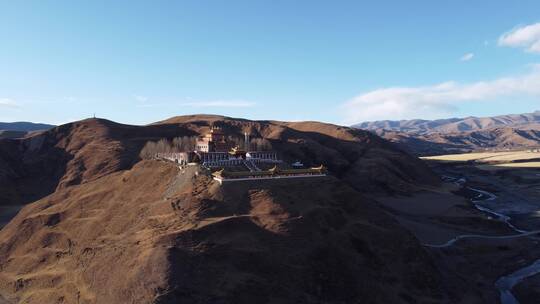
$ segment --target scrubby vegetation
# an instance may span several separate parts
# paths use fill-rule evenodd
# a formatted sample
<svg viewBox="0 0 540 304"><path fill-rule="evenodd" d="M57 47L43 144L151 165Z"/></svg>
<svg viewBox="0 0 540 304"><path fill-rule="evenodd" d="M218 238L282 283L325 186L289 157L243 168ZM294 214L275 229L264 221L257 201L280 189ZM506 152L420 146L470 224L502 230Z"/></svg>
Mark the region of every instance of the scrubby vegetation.
<svg viewBox="0 0 540 304"><path fill-rule="evenodd" d="M184 137L177 137L170 140L164 138L156 142L152 141L147 142L143 148L140 153L140 157L144 159L148 159L153 157L157 153L168 153L181 152L192 151L195 149L196 141L197 137L182 136Z"/></svg>
<svg viewBox="0 0 540 304"><path fill-rule="evenodd" d="M250 141L250 150L259 151L267 151L272 150L272 145L269 140L268 140L264 138L255 138Z"/></svg>
<svg viewBox="0 0 540 304"><path fill-rule="evenodd" d="M169 153L186 152L195 150L196 146L197 137L184 136L182 137L176 137L171 140L164 138L157 141L148 141L142 149L139 155L142 159L150 159L157 153ZM256 151L267 151L272 150L272 146L269 140L262 138L255 138L250 140L250 144L247 150ZM244 147L244 140L237 137L230 136L227 140L235 143L236 146L240 147Z"/></svg>

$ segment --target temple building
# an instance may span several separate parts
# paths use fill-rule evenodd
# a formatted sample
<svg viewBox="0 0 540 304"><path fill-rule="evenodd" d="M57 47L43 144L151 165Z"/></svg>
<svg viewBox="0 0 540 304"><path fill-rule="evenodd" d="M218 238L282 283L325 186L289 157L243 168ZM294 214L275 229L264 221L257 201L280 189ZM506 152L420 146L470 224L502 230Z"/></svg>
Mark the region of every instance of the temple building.
<svg viewBox="0 0 540 304"><path fill-rule="evenodd" d="M230 140L220 127L212 126L210 132L198 138L194 151L190 151L169 153L157 153L156 158L171 161L181 165L197 164L209 170L213 171L212 177L221 184L224 182L248 180L275 179L309 177L317 177L326 176L326 168L323 166L311 168L303 168L303 164L298 161L292 164L292 169L287 167L274 151L264 151L264 148L255 151L251 150L250 137L248 133L244 133L244 143L242 144L235 140Z"/></svg>
<svg viewBox="0 0 540 304"><path fill-rule="evenodd" d="M210 132L199 138L196 143L196 148L194 152L196 156L196 160L203 165L211 168L244 165L251 170L256 170L257 166L256 164L261 162L280 163L276 153L271 151L247 151L250 147L250 137L248 133L244 133L244 141L243 145L229 139L221 127L216 126L212 126Z"/></svg>
<svg viewBox="0 0 540 304"><path fill-rule="evenodd" d="M201 152L221 152L226 153L230 151L231 149L235 147L234 143L227 140L223 130L219 127L212 126L210 132L203 136L198 139L196 143L196 151Z"/></svg>
<svg viewBox="0 0 540 304"><path fill-rule="evenodd" d="M212 173L213 179L217 181L221 184L225 182L242 181L269 179L281 179L298 178L319 177L323 177L327 175L327 169L322 165L318 167L303 169L280 169L276 166L270 169L266 170L235 172L230 172L225 169L220 170Z"/></svg>

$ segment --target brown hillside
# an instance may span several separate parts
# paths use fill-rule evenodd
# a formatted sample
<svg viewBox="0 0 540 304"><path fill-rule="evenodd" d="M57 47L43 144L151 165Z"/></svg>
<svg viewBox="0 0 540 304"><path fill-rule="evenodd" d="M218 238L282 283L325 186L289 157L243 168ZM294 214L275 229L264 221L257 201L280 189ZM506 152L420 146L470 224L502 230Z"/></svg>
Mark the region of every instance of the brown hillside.
<svg viewBox="0 0 540 304"><path fill-rule="evenodd" d="M143 127L124 125L101 119L89 119L60 126L52 129L23 139L13 140L0 140L0 185L8 185L8 191L0 186L0 205L14 205L28 202L38 199L59 189L93 180L119 170L128 169L139 160L138 155L141 148L149 140L157 140L163 137L173 137L177 135L193 135L193 132L179 126Z"/></svg>
<svg viewBox="0 0 540 304"><path fill-rule="evenodd" d="M140 160L138 155L144 144L150 140L156 141L160 139L204 134L213 123L221 123L233 134L242 137L244 132L249 131L253 137L259 136L268 138L279 153L288 161L301 160L307 165L326 165L336 175L358 189L364 191L406 191L414 183L436 183L437 179L422 162L393 147L383 140L367 132L333 125L313 122L292 123L269 121L252 121L208 115L193 115L178 117L148 126L134 126L124 125L101 119L90 119L63 125L27 138L15 140L2 140L0 151L0 168L4 168L4 174L0 176L4 188L0 190L0 206L20 204L33 201L68 186L88 182L119 170L128 169Z"/></svg>
<svg viewBox="0 0 540 304"><path fill-rule="evenodd" d="M0 148L1 179L13 185L2 188L2 205L17 204L39 199L25 207L0 233L0 299L20 303L347 303L355 302L388 303L416 301L434 303L458 302L474 295L455 278L441 277L429 256L414 238L364 195L373 192L406 192L417 184L435 184L439 180L424 164L371 133L333 125L311 122L250 121L216 116L190 116L177 118L147 126L130 126L99 119L93 119L67 124L27 138L7 141ZM138 154L148 140L205 134L213 123L220 124L228 133L240 136L247 131L254 137L265 137L286 161L300 160L307 165L326 164L332 176L317 179L239 183L222 187L203 174L195 175L196 166L182 170L170 164L156 161L140 161ZM466 290L461 294L453 294L454 290Z"/></svg>
<svg viewBox="0 0 540 304"><path fill-rule="evenodd" d="M192 170L181 171L174 166L158 161L144 161L127 170L111 174L77 185L59 188L55 193L25 207L0 233L0 293L6 300L21 303L411 303L460 303L471 294L467 286L454 286L456 281L442 278L432 264L431 259L414 238L369 200L336 178L329 178L257 183L240 183L221 187L204 175L195 176Z"/></svg>

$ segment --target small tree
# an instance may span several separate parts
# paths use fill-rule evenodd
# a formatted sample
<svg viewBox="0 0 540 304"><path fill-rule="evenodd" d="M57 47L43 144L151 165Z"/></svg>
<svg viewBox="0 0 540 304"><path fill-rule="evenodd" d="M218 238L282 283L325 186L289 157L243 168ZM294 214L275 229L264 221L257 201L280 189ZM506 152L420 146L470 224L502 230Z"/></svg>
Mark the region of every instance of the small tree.
<svg viewBox="0 0 540 304"><path fill-rule="evenodd" d="M154 156L157 152L156 143L151 141L150 141L146 143L139 154L142 159L150 159L154 157Z"/></svg>
<svg viewBox="0 0 540 304"><path fill-rule="evenodd" d="M170 141L164 138L157 141L158 142L149 141L146 143L139 154L142 159L150 159L154 157L157 153L170 153L185 152L194 151L196 144L196 137L182 136L184 137L177 137Z"/></svg>
<svg viewBox="0 0 540 304"><path fill-rule="evenodd" d="M191 136L192 137L187 136L183 136L185 137L182 137L183 147L184 150L181 152L187 152L195 150L196 146L197 137Z"/></svg>
<svg viewBox="0 0 540 304"><path fill-rule="evenodd" d="M182 151L183 147L182 137L175 137L172 141L172 149L176 152Z"/></svg>
<svg viewBox="0 0 540 304"><path fill-rule="evenodd" d="M156 144L157 153L167 153L171 152L172 149L171 144L167 139L160 139Z"/></svg>
<svg viewBox="0 0 540 304"><path fill-rule="evenodd" d="M195 149L196 143L196 137L183 136L184 137L177 137L172 140L171 147L172 151L177 152L185 152L192 151Z"/></svg>
<svg viewBox="0 0 540 304"><path fill-rule="evenodd" d="M251 140L250 144L250 148L256 151L268 151L272 149L272 147L271 143L267 139L261 138L255 138Z"/></svg>

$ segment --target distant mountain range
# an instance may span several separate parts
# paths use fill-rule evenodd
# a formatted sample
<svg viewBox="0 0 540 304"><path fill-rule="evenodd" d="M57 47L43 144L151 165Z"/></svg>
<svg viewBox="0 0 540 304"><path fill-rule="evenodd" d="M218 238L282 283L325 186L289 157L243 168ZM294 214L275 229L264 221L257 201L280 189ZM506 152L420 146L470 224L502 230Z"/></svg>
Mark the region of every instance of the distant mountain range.
<svg viewBox="0 0 540 304"><path fill-rule="evenodd" d="M353 126L357 128L369 130L382 130L380 129L410 133L418 133L422 134L435 132L440 133L452 133L459 132L476 131L502 127L530 128L533 124L535 129L540 127L540 110L533 113L504 115L491 117L477 117L455 118L432 120L420 120L422 119L393 121L389 120L366 122L360 123Z"/></svg>
<svg viewBox="0 0 540 304"><path fill-rule="evenodd" d="M56 127L53 125L39 123L25 122L14 122L10 123L0 122L0 138L17 138L24 137L27 133L31 132L47 130Z"/></svg>
<svg viewBox="0 0 540 304"><path fill-rule="evenodd" d="M0 122L0 130L19 131L24 131L28 132L32 131L47 130L52 128L56 126L52 125L39 123L25 122L14 122L10 123Z"/></svg>
<svg viewBox="0 0 540 304"><path fill-rule="evenodd" d="M479 150L497 150L533 148L540 147L540 110L533 113L504 115L499 116L478 118L479 117L456 118L432 120L373 121L358 124L353 127L369 130L388 140L397 144L403 149L418 155L430 155L467 152Z"/></svg>

